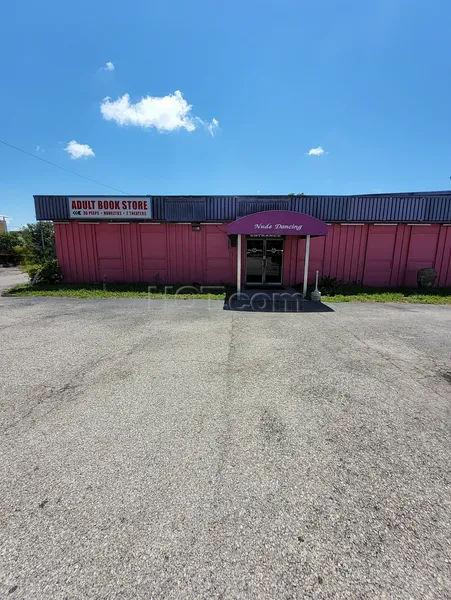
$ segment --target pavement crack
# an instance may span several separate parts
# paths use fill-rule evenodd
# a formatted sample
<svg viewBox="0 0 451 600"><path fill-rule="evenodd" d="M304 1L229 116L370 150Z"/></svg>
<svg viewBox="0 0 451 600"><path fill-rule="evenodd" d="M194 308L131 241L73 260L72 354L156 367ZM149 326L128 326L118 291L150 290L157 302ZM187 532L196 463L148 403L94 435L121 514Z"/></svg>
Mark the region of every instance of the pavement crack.
<svg viewBox="0 0 451 600"><path fill-rule="evenodd" d="M405 364L408 364L407 361L403 364L399 365L393 357L385 353L378 348L370 344L365 340L356 335L355 332L344 325L336 324L336 328L344 331L355 339L371 352L375 353L387 363L404 375L406 375L406 369ZM439 365L439 361L426 352L421 356L432 363L431 368L437 371L424 377L414 376L416 377L411 376L417 383L439 397L447 400L449 398L429 386L427 386L422 382L438 374L443 377L444 366L446 362ZM413 372L418 376L420 373L420 369L416 368ZM319 313L323 318L327 318L324 314ZM328 318L329 325L330 327L331 322Z"/></svg>
<svg viewBox="0 0 451 600"><path fill-rule="evenodd" d="M221 399L220 408L220 416L221 420L224 424L223 430L219 437L219 441L218 464L215 475L216 487L222 479L225 466L230 450L232 426L229 406L232 396L233 367L235 348L235 341L234 316L232 312L231 314L228 349L227 352L227 360L225 374L226 379L224 392ZM215 497L219 494L215 493Z"/></svg>
<svg viewBox="0 0 451 600"><path fill-rule="evenodd" d="M133 345L127 349L118 351L113 355L103 355L93 362L77 370L70 380L60 387L56 388L52 387L48 388L46 386L32 406L23 414L17 419L3 429L3 434L7 434L21 423L31 417L38 408L47 403L53 403L49 410L45 412L43 416L47 416L58 407L57 400L63 401L70 399L81 385L81 383L88 375L96 370L100 366L106 362L113 363L118 360L122 360L133 355L138 351L143 350L149 347L149 337L145 340ZM147 362L150 364L159 364L171 362L178 364L193 364L216 365L228 369L228 363L214 361L191 359L154 359L150 358Z"/></svg>
<svg viewBox="0 0 451 600"><path fill-rule="evenodd" d="M47 416L57 408L56 400L61 400L62 401L67 400L66 396L70 397L79 388L84 377L90 372L95 369L98 365L109 357L104 356L97 360L86 368L78 370L71 378L71 379L59 388L50 387L46 393L42 394L34 404L21 416L3 430L4 434L8 433L22 422L31 417L38 408L48 402L52 403L51 409L45 412L45 416Z"/></svg>

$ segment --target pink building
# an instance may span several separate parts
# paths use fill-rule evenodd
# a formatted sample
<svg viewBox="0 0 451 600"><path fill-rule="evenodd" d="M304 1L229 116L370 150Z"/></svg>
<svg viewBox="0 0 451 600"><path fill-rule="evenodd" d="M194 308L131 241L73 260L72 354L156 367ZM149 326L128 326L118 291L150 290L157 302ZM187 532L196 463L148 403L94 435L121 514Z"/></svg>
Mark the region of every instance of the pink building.
<svg viewBox="0 0 451 600"><path fill-rule="evenodd" d="M416 286L418 269L433 268L437 273L436 286L451 286L451 192L385 196L317 197L157 197L61 197L35 196L37 219L54 221L58 257L65 282L144 282L150 284L240 284L244 286L265 286L296 285L303 282L305 273L311 283L317 269L322 276L336 277L345 282L359 282L367 286L388 287Z"/></svg>

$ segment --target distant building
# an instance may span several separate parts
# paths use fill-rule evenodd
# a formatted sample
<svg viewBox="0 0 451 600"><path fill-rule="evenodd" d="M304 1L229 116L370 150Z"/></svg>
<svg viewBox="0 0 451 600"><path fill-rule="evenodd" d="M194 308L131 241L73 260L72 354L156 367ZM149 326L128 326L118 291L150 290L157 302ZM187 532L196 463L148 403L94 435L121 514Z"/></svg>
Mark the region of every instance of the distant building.
<svg viewBox="0 0 451 600"><path fill-rule="evenodd" d="M0 216L0 234L6 232L7 230L7 226L6 217L4 216Z"/></svg>

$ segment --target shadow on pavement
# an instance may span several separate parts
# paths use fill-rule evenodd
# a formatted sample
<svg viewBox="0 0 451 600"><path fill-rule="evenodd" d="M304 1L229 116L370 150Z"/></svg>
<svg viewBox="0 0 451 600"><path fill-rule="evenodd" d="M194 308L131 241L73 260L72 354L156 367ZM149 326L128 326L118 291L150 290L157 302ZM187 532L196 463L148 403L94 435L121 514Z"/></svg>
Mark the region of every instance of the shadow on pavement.
<svg viewBox="0 0 451 600"><path fill-rule="evenodd" d="M291 287L287 286L276 290L260 289L246 289L238 294L237 292L227 294L224 304L224 310L247 312L309 313L316 312L334 312L333 309L320 302L314 302L309 300L305 300L301 294Z"/></svg>

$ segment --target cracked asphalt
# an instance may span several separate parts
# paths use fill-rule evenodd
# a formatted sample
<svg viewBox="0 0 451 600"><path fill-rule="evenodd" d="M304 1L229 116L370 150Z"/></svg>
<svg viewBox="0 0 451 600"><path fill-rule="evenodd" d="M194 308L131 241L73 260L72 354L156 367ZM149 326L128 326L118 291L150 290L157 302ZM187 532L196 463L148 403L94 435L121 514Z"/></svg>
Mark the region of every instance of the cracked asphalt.
<svg viewBox="0 0 451 600"><path fill-rule="evenodd" d="M0 597L28 599L143 598L451 598L450 491L451 309L441 306L353 304L333 305L333 312L293 314L223 312L220 302L0 298L1 357L0 362Z"/></svg>

